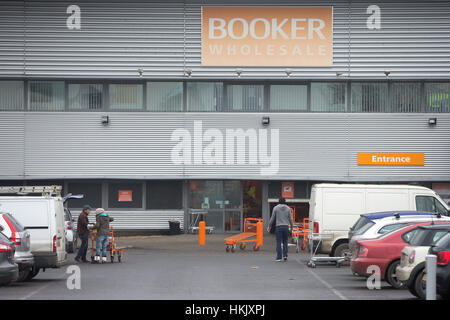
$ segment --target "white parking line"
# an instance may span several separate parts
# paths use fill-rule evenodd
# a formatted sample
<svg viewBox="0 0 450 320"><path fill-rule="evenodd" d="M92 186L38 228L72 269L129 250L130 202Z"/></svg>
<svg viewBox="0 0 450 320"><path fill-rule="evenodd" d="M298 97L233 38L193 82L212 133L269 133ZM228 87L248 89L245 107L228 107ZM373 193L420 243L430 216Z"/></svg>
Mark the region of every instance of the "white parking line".
<svg viewBox="0 0 450 320"><path fill-rule="evenodd" d="M347 300L349 299L345 296L339 291L333 287L333 286L323 279L311 269L307 267L306 266L306 270L312 275L320 282L324 285L330 290L337 296L342 300ZM295 260L302 266L305 267L303 263L296 258Z"/></svg>
<svg viewBox="0 0 450 320"><path fill-rule="evenodd" d="M18 299L19 300L26 300L30 298L44 289L45 289L51 285L52 283L53 282L49 282L49 283L41 287L36 290L31 292L24 296ZM56 278L56 279L60 279L64 277L65 275L65 273L62 274L62 275Z"/></svg>

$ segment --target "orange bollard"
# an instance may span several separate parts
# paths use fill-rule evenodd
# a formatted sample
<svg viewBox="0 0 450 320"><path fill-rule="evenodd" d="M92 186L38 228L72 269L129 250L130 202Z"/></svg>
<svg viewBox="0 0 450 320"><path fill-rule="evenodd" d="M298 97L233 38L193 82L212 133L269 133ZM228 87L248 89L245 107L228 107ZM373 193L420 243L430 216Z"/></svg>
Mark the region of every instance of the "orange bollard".
<svg viewBox="0 0 450 320"><path fill-rule="evenodd" d="M206 232L205 223L204 221L200 221L199 224L199 245L205 245L206 236Z"/></svg>
<svg viewBox="0 0 450 320"><path fill-rule="evenodd" d="M260 247L263 245L263 222L261 221L257 223L257 246Z"/></svg>

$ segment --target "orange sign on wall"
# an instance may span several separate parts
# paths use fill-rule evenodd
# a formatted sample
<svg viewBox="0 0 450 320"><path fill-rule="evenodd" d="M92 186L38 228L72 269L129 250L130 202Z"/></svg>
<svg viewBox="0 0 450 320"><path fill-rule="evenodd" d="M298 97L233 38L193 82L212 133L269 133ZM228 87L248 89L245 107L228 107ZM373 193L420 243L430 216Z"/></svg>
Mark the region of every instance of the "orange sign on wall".
<svg viewBox="0 0 450 320"><path fill-rule="evenodd" d="M423 166L425 159L424 153L358 153L358 165L386 165L405 166L412 165Z"/></svg>
<svg viewBox="0 0 450 320"><path fill-rule="evenodd" d="M132 202L132 190L119 190L118 193L118 201L121 202Z"/></svg>
<svg viewBox="0 0 450 320"><path fill-rule="evenodd" d="M282 197L285 198L294 198L294 183L292 182L283 182L282 185Z"/></svg>
<svg viewBox="0 0 450 320"><path fill-rule="evenodd" d="M258 7L215 7L203 6L202 11L202 66L332 66L333 54L333 7L278 7L274 6Z"/></svg>

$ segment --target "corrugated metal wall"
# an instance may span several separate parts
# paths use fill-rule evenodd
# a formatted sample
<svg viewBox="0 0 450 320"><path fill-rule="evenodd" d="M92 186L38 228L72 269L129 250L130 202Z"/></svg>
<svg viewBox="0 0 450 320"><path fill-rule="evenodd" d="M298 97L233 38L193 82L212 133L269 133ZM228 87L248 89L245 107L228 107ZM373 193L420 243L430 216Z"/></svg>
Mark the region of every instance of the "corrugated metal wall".
<svg viewBox="0 0 450 320"><path fill-rule="evenodd" d="M228 1L180 0L153 1L147 0L120 1L116 0L27 1L0 1L0 77L103 78L139 78L138 69L144 68L143 79L185 78L185 69L192 69L192 78L235 79L235 67L201 67L201 5L306 5L334 5L334 55L333 68L293 68L291 79L303 79L336 78L336 72L344 72L343 77L362 78L385 78L384 71L391 71L390 78L397 79L403 78L414 79L450 78L450 19L450 2L446 0L421 1L417 0L374 1L368 0L303 1L285 0L276 2L267 0L251 1L232 0ZM270 67L245 67L240 79L251 79L286 78L284 68ZM368 30L366 23L368 16L365 9L374 3L381 7L382 30ZM81 30L70 30L66 27L67 7L73 4L79 5L81 9Z"/></svg>
<svg viewBox="0 0 450 320"><path fill-rule="evenodd" d="M271 176L261 175L260 169L267 166L259 165L174 165L171 160L171 152L176 143L170 139L174 129L185 128L192 132L194 121L202 121L203 129L217 128L225 135L225 129L261 129L262 113L109 113L110 125L101 125L101 117L104 113L82 112L42 113L2 112L0 123L0 145L2 152L0 159L0 179L11 177L18 179L59 178L91 178L180 179L199 178L299 180L382 181L450 181L450 114L390 114L270 113L270 129L280 129L279 172ZM425 166L357 166L357 152L425 152ZM428 126L428 118L436 116L438 120L437 126Z"/></svg>
<svg viewBox="0 0 450 320"><path fill-rule="evenodd" d="M108 215L114 218L114 221L110 224L117 230L164 230L169 228L169 224L168 221L172 219L178 219L180 222L180 227L183 231L184 225L184 211L108 211ZM75 221L74 227L76 227L79 212L71 209L71 212ZM95 223L95 214L90 214L88 217L90 223Z"/></svg>

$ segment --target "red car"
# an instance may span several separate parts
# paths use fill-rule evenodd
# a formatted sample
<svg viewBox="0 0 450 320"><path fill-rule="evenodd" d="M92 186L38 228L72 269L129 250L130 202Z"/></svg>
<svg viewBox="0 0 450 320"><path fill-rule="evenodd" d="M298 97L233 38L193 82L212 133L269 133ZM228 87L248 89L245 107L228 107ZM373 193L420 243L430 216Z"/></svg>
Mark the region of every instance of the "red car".
<svg viewBox="0 0 450 320"><path fill-rule="evenodd" d="M351 261L351 268L354 273L363 276L370 276L372 272L368 272L368 267L374 265L380 267L381 279L386 281L395 288L401 288L404 284L396 278L396 269L400 262L401 254L402 249L409 244L407 243L419 225L430 225L430 222L423 222L410 224L400 229L393 231L375 239L361 240L357 241Z"/></svg>

